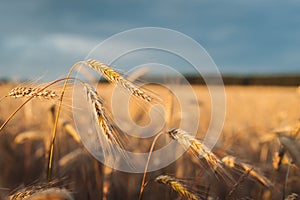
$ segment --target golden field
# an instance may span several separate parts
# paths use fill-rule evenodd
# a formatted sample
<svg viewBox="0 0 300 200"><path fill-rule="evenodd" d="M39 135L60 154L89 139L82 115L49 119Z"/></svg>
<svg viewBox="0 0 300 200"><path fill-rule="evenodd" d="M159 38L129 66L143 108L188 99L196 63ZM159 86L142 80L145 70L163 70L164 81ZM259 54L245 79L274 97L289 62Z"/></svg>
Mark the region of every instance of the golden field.
<svg viewBox="0 0 300 200"><path fill-rule="evenodd" d="M183 198L169 186L154 182L155 177L166 174L176 177L190 190L194 192L202 199L282 199L294 193L300 194L300 172L297 157L297 150L300 154L299 134L295 132L299 126L300 110L300 94L299 87L257 86L225 86L226 96L226 115L222 132L215 147L212 151L221 159L225 156L234 156L237 163L243 163L250 168L246 170L233 168L224 164L224 170L234 178L235 182L228 181L214 175L208 165L200 159L195 159L187 152L178 160L167 167L147 174L147 182L142 199L179 199ZM6 199L15 192L25 187L47 183L46 177L48 153L53 126L54 112L57 101L50 101L39 99L33 99L20 110L0 133L0 199ZM90 155L75 135L70 134L74 125L72 119L71 95L67 93L58 127L58 135L55 145L54 167L53 176L54 181L53 186L67 189L74 199L138 199L143 174L138 174L115 171L104 166ZM192 85L198 100L194 102L189 99L187 94L181 105L191 109L197 105L200 110L200 117L198 135L201 139L211 122L211 101L209 93L206 87L201 85ZM0 102L0 119L1 125L17 107L24 102L25 98L16 99L8 97ZM98 92L107 103L111 100L110 92L112 88L107 84L98 86ZM141 149L141 151L149 151L151 140L144 143L134 142L130 149ZM168 94L161 87L154 86L148 89L160 95L163 100L168 99ZM1 84L0 96L5 96L16 84ZM175 107L171 115L172 127L176 126L180 120ZM143 115L143 111L139 112L140 106L133 102L131 112L135 115ZM276 170L279 158L275 156L278 151L284 151L284 156L280 165ZM262 184L263 180L269 180L271 185ZM280 144L282 138L288 138L287 142ZM138 122L143 124L148 119L143 119ZM180 92L184 93L185 89L181 86ZM176 102L170 106L176 107Z"/></svg>

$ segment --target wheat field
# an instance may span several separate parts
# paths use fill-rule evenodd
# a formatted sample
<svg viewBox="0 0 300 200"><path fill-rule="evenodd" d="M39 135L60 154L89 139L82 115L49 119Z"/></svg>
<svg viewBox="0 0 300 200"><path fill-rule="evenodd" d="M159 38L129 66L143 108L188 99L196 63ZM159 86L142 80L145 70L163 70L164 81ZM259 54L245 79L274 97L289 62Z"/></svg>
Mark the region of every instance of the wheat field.
<svg viewBox="0 0 300 200"><path fill-rule="evenodd" d="M201 138L208 128L211 121L211 101L207 87L202 85L192 85L197 97L197 103L187 97L181 104L192 109L194 105L199 107L201 114L197 134L197 139L191 138L187 133L174 130L169 132L173 134L173 138L184 137L191 145L190 149L171 165L159 170L147 173L146 183L141 199L290 199L294 199L300 194L299 163L300 146L299 141L300 95L299 88L295 87L263 86L225 86L226 94L226 115L222 132L215 147L210 152L201 142ZM62 106L61 116L58 124L53 163L52 181L47 180L47 167L49 155L49 149L57 105L56 95L59 94L59 87L55 93L45 91L25 105L0 132L0 199L138 199L143 176L142 173L128 173L117 171L105 166L91 156L78 137L72 116L71 89L66 90L66 96ZM14 93L0 102L0 123L4 123L7 118L27 98L13 98L19 94ZM96 117L102 127L107 133L107 140L118 143L118 139L110 125L105 124L108 120L101 109L101 100L96 105ZM112 109L104 102L110 102L112 85L107 83L100 83L94 95L98 94L103 97L104 107L108 112ZM131 145L125 148L137 151L148 152L153 140L148 140L144 142L131 141ZM130 108L133 117L141 124L146 123L148 118L140 117L145 114L136 102ZM6 96L13 88L20 87L21 83L1 83L0 96ZM158 86L149 86L148 90L155 91L163 100L168 99L168 93ZM176 128L179 118L174 110L170 118L172 126ZM173 139L167 136L158 141L157 148L161 147L164 141ZM137 96L146 97L141 91L136 91ZM179 90L184 94L186 90L183 85ZM132 87L128 91L134 93L136 88ZM31 90L21 94L27 94L38 90ZM197 153L202 154L203 158L198 157ZM160 159L165 159L163 154ZM147 101L152 99L147 97Z"/></svg>

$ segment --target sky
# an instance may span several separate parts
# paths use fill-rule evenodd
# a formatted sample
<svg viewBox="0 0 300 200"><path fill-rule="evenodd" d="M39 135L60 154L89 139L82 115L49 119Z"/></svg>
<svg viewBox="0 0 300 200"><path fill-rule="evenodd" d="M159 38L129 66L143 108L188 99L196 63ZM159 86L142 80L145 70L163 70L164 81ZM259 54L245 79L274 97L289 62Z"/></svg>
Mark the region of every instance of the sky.
<svg viewBox="0 0 300 200"><path fill-rule="evenodd" d="M144 1L140 0L80 1L31 0L21 1L7 1L1 0L0 15L0 78L7 78L16 80L44 78L48 80L63 77L74 63L85 58L96 45L110 37L121 32L135 28L150 27L160 27L174 30L182 33L190 37L202 45L217 65L222 75L230 74L239 75L261 74L265 75L288 74L300 74L300 1L294 0L277 1L273 0L229 0L225 1L219 0L211 1L205 0L160 0Z"/></svg>

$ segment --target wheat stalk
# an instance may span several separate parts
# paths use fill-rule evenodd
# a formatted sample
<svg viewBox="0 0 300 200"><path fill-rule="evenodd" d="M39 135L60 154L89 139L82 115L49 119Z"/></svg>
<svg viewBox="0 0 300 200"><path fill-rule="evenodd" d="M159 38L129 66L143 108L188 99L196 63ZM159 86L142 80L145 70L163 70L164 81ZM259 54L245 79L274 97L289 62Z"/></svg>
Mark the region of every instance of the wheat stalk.
<svg viewBox="0 0 300 200"><path fill-rule="evenodd" d="M15 87L17 88L13 88L8 94L8 96L15 98L32 97L36 97L46 99L57 99L59 98L59 94L58 96L55 91L49 90L42 90L42 88L35 87L37 88L31 87Z"/></svg>
<svg viewBox="0 0 300 200"><path fill-rule="evenodd" d="M100 74L109 81L113 83L121 85L124 88L128 90L131 94L144 100L148 102L151 102L153 99L153 97L152 97L142 90L135 84L131 82L115 71L107 65L105 64L92 59L88 59L90 60L87 60L87 65Z"/></svg>
<svg viewBox="0 0 300 200"><path fill-rule="evenodd" d="M167 185L168 185L175 191L184 197L191 200L197 200L200 198L195 194L194 194L190 191L187 188L187 187L175 178L167 175L161 175L155 178L155 180L156 182L161 183Z"/></svg>

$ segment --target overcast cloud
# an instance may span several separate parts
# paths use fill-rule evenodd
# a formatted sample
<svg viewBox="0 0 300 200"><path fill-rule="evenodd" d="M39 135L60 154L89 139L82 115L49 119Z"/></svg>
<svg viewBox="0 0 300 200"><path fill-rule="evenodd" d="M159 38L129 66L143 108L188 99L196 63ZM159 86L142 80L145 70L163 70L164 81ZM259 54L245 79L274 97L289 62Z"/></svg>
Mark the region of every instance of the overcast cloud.
<svg viewBox="0 0 300 200"><path fill-rule="evenodd" d="M75 62L84 59L91 49L100 42L113 35L126 30L139 27L161 27L173 29L191 37L201 44L208 52L216 63L223 74L263 74L300 73L300 1L293 0L279 1L260 1L256 0L246 1L234 1L164 0L142 1L138 0L108 1L78 1L29 0L25 1L1 1L0 10L0 78L34 79L44 75L48 79L62 77Z"/></svg>

